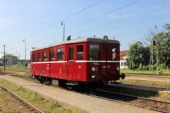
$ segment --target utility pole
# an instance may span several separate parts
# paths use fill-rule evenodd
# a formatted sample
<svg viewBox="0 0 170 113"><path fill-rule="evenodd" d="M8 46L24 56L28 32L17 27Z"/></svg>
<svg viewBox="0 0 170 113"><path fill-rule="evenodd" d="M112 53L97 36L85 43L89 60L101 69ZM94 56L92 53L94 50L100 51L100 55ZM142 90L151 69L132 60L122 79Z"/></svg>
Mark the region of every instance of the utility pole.
<svg viewBox="0 0 170 113"><path fill-rule="evenodd" d="M63 27L63 43L65 40L65 22L63 21L62 20L61 24Z"/></svg>
<svg viewBox="0 0 170 113"><path fill-rule="evenodd" d="M157 25L154 26L155 32L151 32L152 34L151 44L150 53L150 63L149 70L153 72L154 70L154 47L156 44L155 39L152 37L156 34L156 30L158 30L158 29Z"/></svg>
<svg viewBox="0 0 170 113"><path fill-rule="evenodd" d="M20 61L20 52L18 52L18 58Z"/></svg>
<svg viewBox="0 0 170 113"><path fill-rule="evenodd" d="M24 66L25 64L25 71L27 66L26 57L26 39L23 40L23 41L25 45L25 61Z"/></svg>
<svg viewBox="0 0 170 113"><path fill-rule="evenodd" d="M154 41L153 38L151 42L150 55L150 66L149 70L153 72L153 66L154 62L153 59L154 55L153 57L154 52L153 54L154 50Z"/></svg>
<svg viewBox="0 0 170 113"><path fill-rule="evenodd" d="M6 69L6 45L3 45L4 49L4 54L3 65L5 71Z"/></svg>

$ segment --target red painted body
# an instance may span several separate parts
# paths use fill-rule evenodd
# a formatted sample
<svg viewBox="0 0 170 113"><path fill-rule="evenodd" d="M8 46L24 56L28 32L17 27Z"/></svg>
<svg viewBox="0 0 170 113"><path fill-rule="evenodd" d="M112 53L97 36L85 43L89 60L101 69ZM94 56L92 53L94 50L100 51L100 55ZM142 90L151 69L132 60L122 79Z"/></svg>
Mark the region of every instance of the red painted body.
<svg viewBox="0 0 170 113"><path fill-rule="evenodd" d="M69 41L65 43L52 46L32 51L31 56L32 56L31 71L32 75L61 80L77 82L83 82L87 83L103 81L106 82L113 80L119 80L120 76L119 67L120 67L119 62L119 49L120 45L118 41L106 41L106 42L101 39L90 39L74 41ZM63 49L63 55L60 56L61 49ZM113 49L111 48L115 48L115 53L113 53ZM96 59L92 59L91 56L96 57ZM115 57L116 55L116 60L113 60L113 56ZM95 48L95 50L91 50L90 48ZM59 59L62 58L64 59Z"/></svg>

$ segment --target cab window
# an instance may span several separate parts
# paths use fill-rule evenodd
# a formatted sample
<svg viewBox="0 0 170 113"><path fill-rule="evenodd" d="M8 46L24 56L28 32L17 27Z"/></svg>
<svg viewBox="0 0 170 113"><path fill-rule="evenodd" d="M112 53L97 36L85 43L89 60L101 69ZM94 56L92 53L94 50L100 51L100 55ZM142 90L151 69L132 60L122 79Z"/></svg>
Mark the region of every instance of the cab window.
<svg viewBox="0 0 170 113"><path fill-rule="evenodd" d="M79 45L81 46L77 46L77 60L83 60L83 45Z"/></svg>

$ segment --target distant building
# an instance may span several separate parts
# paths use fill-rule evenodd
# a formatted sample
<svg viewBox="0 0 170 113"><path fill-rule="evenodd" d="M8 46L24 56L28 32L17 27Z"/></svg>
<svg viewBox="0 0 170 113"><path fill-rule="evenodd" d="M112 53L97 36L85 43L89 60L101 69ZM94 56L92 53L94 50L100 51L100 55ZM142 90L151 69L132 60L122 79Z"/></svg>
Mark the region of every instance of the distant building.
<svg viewBox="0 0 170 113"><path fill-rule="evenodd" d="M128 68L127 63L127 57L128 51L126 50L124 51L120 51L120 69Z"/></svg>
<svg viewBox="0 0 170 113"><path fill-rule="evenodd" d="M25 60L19 60L18 59L17 64L24 65L25 65ZM27 64L30 64L30 60L26 60Z"/></svg>

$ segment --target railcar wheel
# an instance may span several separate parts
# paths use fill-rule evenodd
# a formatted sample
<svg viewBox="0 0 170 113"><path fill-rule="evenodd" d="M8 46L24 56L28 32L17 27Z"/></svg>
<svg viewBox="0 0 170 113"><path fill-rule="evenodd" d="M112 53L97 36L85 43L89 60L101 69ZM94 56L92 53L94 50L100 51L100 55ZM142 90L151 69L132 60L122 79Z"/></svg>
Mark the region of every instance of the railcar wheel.
<svg viewBox="0 0 170 113"><path fill-rule="evenodd" d="M43 80L41 79L39 79L40 84L43 84Z"/></svg>
<svg viewBox="0 0 170 113"><path fill-rule="evenodd" d="M51 85L52 84L52 80L48 78L46 78L46 80L44 82L45 85Z"/></svg>
<svg viewBox="0 0 170 113"><path fill-rule="evenodd" d="M43 77L39 77L37 78L41 85L42 83L43 85L44 79Z"/></svg>
<svg viewBox="0 0 170 113"><path fill-rule="evenodd" d="M122 78L120 79L125 79L125 74L123 72L120 77Z"/></svg>

